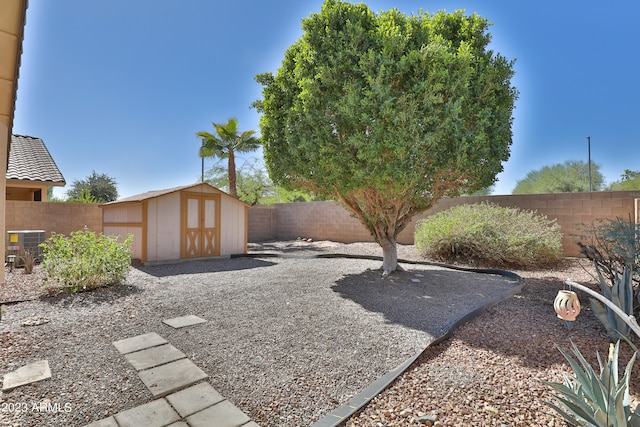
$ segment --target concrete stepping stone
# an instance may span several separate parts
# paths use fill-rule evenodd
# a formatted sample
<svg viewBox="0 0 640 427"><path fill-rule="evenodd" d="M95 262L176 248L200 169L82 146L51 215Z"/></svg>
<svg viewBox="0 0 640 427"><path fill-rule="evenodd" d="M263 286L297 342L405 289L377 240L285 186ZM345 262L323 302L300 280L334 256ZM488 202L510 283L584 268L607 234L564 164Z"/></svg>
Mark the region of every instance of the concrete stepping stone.
<svg viewBox="0 0 640 427"><path fill-rule="evenodd" d="M119 413L114 415L114 417L120 427L138 427L142 426L149 427L164 427L176 421L180 421L180 416L171 407L165 399L159 399Z"/></svg>
<svg viewBox="0 0 640 427"><path fill-rule="evenodd" d="M207 320L194 315L189 315L185 316L169 319L165 320L162 322L176 329L203 323L205 323Z"/></svg>
<svg viewBox="0 0 640 427"><path fill-rule="evenodd" d="M170 363L146 370L138 372L140 378L155 398L162 397L194 384L208 377L206 373L199 368L189 359L182 359Z"/></svg>
<svg viewBox="0 0 640 427"><path fill-rule="evenodd" d="M51 371L47 360L41 360L21 367L14 371L4 375L2 391L6 391L21 386L51 378Z"/></svg>
<svg viewBox="0 0 640 427"><path fill-rule="evenodd" d="M244 413L230 402L227 399L219 403L188 417L186 420L191 427L210 427L212 420L216 420L215 427L240 427L245 425L252 420Z"/></svg>
<svg viewBox="0 0 640 427"><path fill-rule="evenodd" d="M21 326L37 326L51 322L50 321L50 319L44 316L30 316L26 318L21 322Z"/></svg>
<svg viewBox="0 0 640 427"><path fill-rule="evenodd" d="M221 395L207 382L203 382L167 396L166 398L180 416L184 418L218 403L226 399Z"/></svg>
<svg viewBox="0 0 640 427"><path fill-rule="evenodd" d="M147 333L149 334L144 334L114 342L112 343L121 354L125 354L161 345L167 343L166 340L156 333Z"/></svg>
<svg viewBox="0 0 640 427"><path fill-rule="evenodd" d="M86 427L119 427L118 423L116 422L114 417L110 415L110 417L99 420L85 426Z"/></svg>
<svg viewBox="0 0 640 427"><path fill-rule="evenodd" d="M170 344L166 344L123 355L137 371L152 368L158 366L181 359L187 358L185 354Z"/></svg>

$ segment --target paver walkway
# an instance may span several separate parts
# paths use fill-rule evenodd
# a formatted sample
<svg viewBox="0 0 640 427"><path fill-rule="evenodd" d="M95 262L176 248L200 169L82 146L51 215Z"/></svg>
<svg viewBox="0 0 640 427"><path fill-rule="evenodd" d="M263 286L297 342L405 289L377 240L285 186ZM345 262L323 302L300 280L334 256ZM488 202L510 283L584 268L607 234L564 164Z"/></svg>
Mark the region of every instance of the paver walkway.
<svg viewBox="0 0 640 427"><path fill-rule="evenodd" d="M214 427L259 427L248 416L217 392L206 380L208 376L180 351L156 333L147 333L112 343L134 368L145 385L154 396L155 400L90 424L85 427ZM164 322L176 328L186 327L206 321L195 316L185 316L181 318L171 319Z"/></svg>

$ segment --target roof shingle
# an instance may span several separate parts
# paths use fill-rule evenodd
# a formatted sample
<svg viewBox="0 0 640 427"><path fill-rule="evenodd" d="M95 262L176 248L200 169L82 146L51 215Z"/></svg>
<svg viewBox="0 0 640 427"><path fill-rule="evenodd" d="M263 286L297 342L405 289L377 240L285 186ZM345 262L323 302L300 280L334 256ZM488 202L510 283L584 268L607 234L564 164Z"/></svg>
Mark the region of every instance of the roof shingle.
<svg viewBox="0 0 640 427"><path fill-rule="evenodd" d="M16 135L12 135L6 177L6 179L48 182L64 185L66 184L65 180L45 145L42 139L28 136Z"/></svg>

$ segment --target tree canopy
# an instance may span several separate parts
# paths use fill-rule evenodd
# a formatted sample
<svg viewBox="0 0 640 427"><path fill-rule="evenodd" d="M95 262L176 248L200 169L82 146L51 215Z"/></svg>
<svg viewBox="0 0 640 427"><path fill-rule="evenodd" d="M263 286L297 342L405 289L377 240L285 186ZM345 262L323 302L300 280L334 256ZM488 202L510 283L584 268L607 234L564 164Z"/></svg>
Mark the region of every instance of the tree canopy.
<svg viewBox="0 0 640 427"><path fill-rule="evenodd" d="M235 157L236 153L254 151L260 146L260 141L254 136L255 130L239 131L237 118L234 117L229 119L226 123L219 123L211 122L217 134L213 134L203 130L195 134L202 139L202 145L199 151L200 158L209 157L217 157L221 159L228 159L228 184L229 194L238 199L237 188L237 183Z"/></svg>
<svg viewBox="0 0 640 427"><path fill-rule="evenodd" d="M570 192L588 192L590 188L589 183L589 168L587 163L583 161L568 160L561 164L556 164L549 166L545 166L538 170L534 170L529 172L524 179L518 181L512 193L515 194L536 194ZM591 168L592 190L599 191L602 189L604 180L603 176L600 172L599 165L592 163Z"/></svg>
<svg viewBox="0 0 640 427"><path fill-rule="evenodd" d="M609 190L614 191L623 191L640 190L640 171L633 171L626 169L624 173L621 176L621 180L612 182L609 186Z"/></svg>
<svg viewBox="0 0 640 427"><path fill-rule="evenodd" d="M266 170L256 162L247 162L241 167L237 169L237 192L239 200L253 206L257 204L266 205L277 203L301 202L323 200L324 199L312 194L299 191L288 190L279 186L275 186L269 177ZM215 164L206 171L204 181L212 185L225 191L228 191L228 172L226 167L219 164Z"/></svg>
<svg viewBox="0 0 640 427"><path fill-rule="evenodd" d="M352 4L338 0L326 0L320 12L312 14L302 22L303 34L285 53L282 63L276 74L266 73L256 76L263 89L263 99L254 104L262 114L260 124L267 168L275 184L340 200L369 230L383 249L383 269L386 274L397 268L396 238L414 215L429 208L442 196L470 193L493 184L509 154L512 141L512 113L517 92L510 82L513 75L513 62L487 48L490 38L488 21L475 14L467 16L464 12L406 15L395 9L375 14L364 4Z"/></svg>
<svg viewBox="0 0 640 427"><path fill-rule="evenodd" d="M270 195L273 186L265 170L257 165L253 162L244 165L236 170L236 182L238 199L252 206L262 202L264 198ZM219 164L215 164L205 173L205 182L223 190L228 191L229 180L228 179L228 172L227 168Z"/></svg>
<svg viewBox="0 0 640 427"><path fill-rule="evenodd" d="M90 203L104 203L117 200L118 196L117 183L115 179L105 174L99 174L94 170L91 175L82 180L74 180L70 189L66 192L67 198L71 201L80 201Z"/></svg>

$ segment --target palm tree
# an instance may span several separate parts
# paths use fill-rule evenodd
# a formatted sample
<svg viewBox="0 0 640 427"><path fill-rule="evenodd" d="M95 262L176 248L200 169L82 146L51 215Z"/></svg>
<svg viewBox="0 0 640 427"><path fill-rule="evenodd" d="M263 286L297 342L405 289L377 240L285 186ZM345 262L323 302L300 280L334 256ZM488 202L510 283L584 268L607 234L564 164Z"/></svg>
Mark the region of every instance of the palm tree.
<svg viewBox="0 0 640 427"><path fill-rule="evenodd" d="M224 124L212 122L217 135L204 131L197 132L195 135L202 138L202 145L199 151L200 158L211 157L217 157L223 159L228 158L228 168L229 194L237 199L236 180L235 152L247 152L256 150L260 145L259 139L254 136L255 130L249 130L241 132L238 131L238 118L232 117Z"/></svg>

